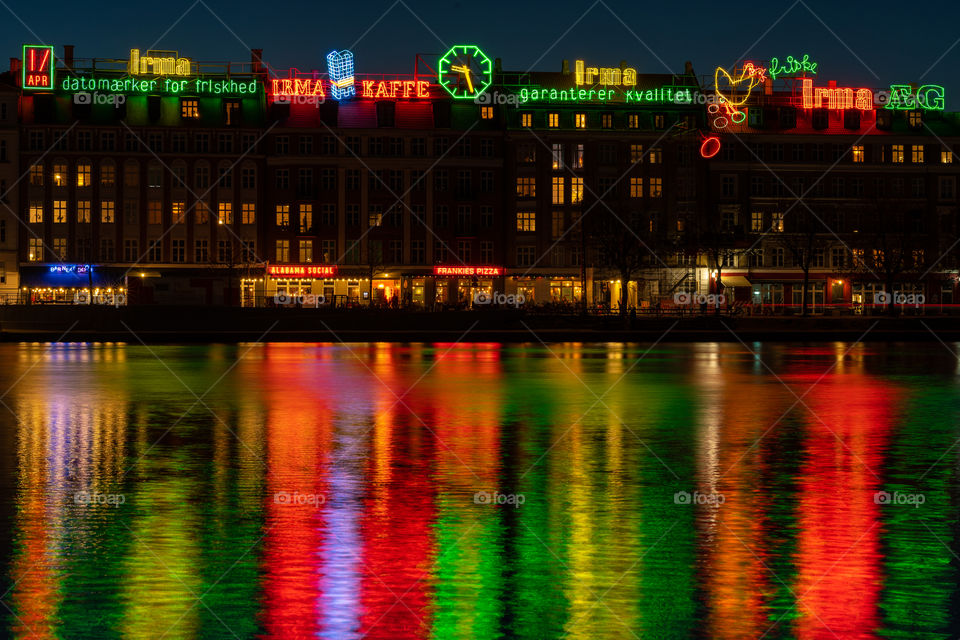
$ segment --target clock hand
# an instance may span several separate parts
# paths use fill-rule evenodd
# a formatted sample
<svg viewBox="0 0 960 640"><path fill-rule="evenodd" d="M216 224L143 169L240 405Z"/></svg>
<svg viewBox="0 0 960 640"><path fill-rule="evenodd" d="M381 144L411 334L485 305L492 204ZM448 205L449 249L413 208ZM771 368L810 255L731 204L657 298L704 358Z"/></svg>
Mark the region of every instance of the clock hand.
<svg viewBox="0 0 960 640"><path fill-rule="evenodd" d="M459 72L463 74L467 82L468 92L473 93L474 91L470 74L470 70L468 66L464 65L451 65L451 70Z"/></svg>

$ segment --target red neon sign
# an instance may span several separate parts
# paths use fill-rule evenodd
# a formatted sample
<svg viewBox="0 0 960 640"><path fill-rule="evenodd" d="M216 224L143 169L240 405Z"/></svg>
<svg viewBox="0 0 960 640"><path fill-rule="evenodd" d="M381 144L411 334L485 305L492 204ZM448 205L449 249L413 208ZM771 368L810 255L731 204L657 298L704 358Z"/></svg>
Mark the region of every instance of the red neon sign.
<svg viewBox="0 0 960 640"><path fill-rule="evenodd" d="M458 267L442 266L434 266L434 275L439 276L499 276L505 274L505 270L501 267L489 267L467 266Z"/></svg>
<svg viewBox="0 0 960 640"><path fill-rule="evenodd" d="M331 277L337 275L337 265L326 265L304 264L292 265L267 265L267 271L268 275L278 277Z"/></svg>
<svg viewBox="0 0 960 640"><path fill-rule="evenodd" d="M714 136L711 136L704 139L700 149L701 156L706 159L712 158L718 154L721 149L721 143L718 137Z"/></svg>
<svg viewBox="0 0 960 640"><path fill-rule="evenodd" d="M54 68L53 59L53 47L48 45L23 45L22 72L22 87L26 89L52 89Z"/></svg>
<svg viewBox="0 0 960 640"><path fill-rule="evenodd" d="M804 110L825 107L832 110L855 109L863 111L873 110L874 94L870 89L862 88L857 89L832 86L813 88L813 79L805 78L802 82L802 97Z"/></svg>
<svg viewBox="0 0 960 640"><path fill-rule="evenodd" d="M358 84L359 96L363 98L376 99L422 99L431 98L431 91L432 85L429 81L419 80L387 80L361 79ZM299 70L291 69L288 78L275 78L271 80L271 95L275 98L307 97L312 98L326 98L326 94L330 84L328 79L322 78L298 78Z"/></svg>
<svg viewBox="0 0 960 640"><path fill-rule="evenodd" d="M361 97L368 98L430 98L430 84L428 81L398 80L385 81L361 80Z"/></svg>

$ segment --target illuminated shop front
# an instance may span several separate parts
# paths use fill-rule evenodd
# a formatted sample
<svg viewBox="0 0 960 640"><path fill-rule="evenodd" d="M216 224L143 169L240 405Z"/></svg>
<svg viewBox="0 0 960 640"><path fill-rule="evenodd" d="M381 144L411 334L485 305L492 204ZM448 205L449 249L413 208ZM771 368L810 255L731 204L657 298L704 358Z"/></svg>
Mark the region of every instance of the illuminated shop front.
<svg viewBox="0 0 960 640"><path fill-rule="evenodd" d="M579 304L582 300L583 290L581 276L568 274L546 274L542 275L516 276L507 279L506 293L522 295L526 305L537 305L550 304L562 306Z"/></svg>
<svg viewBox="0 0 960 640"><path fill-rule="evenodd" d="M477 304L489 304L485 301L492 299L493 293L504 291L504 278L506 270L499 266L434 266L434 280L435 292L434 303L440 308L471 308Z"/></svg>
<svg viewBox="0 0 960 640"><path fill-rule="evenodd" d="M21 302L27 304L68 304L124 306L128 303L127 298L126 277L124 269L114 269L86 264L56 264L48 265L23 267L21 271L21 287L20 294Z"/></svg>

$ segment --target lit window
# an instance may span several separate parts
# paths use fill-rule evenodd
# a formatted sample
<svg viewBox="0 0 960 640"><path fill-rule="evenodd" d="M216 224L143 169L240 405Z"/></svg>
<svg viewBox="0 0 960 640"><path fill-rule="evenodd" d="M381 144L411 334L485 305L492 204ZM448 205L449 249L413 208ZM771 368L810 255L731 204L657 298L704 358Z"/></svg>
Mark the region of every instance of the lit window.
<svg viewBox="0 0 960 640"><path fill-rule="evenodd" d="M115 220L115 203L112 201L105 201L101 201L101 223L113 223Z"/></svg>
<svg viewBox="0 0 960 640"><path fill-rule="evenodd" d="M571 195L570 200L572 204L574 204L582 202L583 196L583 178L577 177L573 177L571 180Z"/></svg>
<svg viewBox="0 0 960 640"><path fill-rule="evenodd" d="M548 126L552 128L559 127L559 113L548 113Z"/></svg>
<svg viewBox="0 0 960 640"><path fill-rule="evenodd" d="M584 144L576 144L573 151L572 166L575 169L583 169L584 148Z"/></svg>
<svg viewBox="0 0 960 640"><path fill-rule="evenodd" d="M29 178L30 185L37 186L42 186L43 184L44 170L43 165L34 165L30 167L30 180Z"/></svg>
<svg viewBox="0 0 960 640"><path fill-rule="evenodd" d="M77 187L87 187L91 186L91 165L87 163L79 163L77 166Z"/></svg>
<svg viewBox="0 0 960 640"><path fill-rule="evenodd" d="M532 127L532 113L521 113L521 126L527 128Z"/></svg>
<svg viewBox="0 0 960 640"><path fill-rule="evenodd" d="M586 128L587 124L587 117L585 113L576 113L575 116L575 128Z"/></svg>
<svg viewBox="0 0 960 640"><path fill-rule="evenodd" d="M181 117L185 119L199 119L199 104L197 99L181 99Z"/></svg>
<svg viewBox="0 0 960 640"><path fill-rule="evenodd" d="M526 198L531 198L535 197L535 178L528 178L522 177L517 179L517 197Z"/></svg>
<svg viewBox="0 0 960 640"><path fill-rule="evenodd" d="M941 156L940 154L942 164L949 164L953 162L953 153L949 150L941 150Z"/></svg>
<svg viewBox="0 0 960 640"><path fill-rule="evenodd" d="M651 164L658 164L662 163L662 150L656 147L652 147L649 151L648 157Z"/></svg>
<svg viewBox="0 0 960 640"><path fill-rule="evenodd" d="M481 115L481 119L488 120L493 119L494 115L494 110L492 106L486 105L481 107L480 111Z"/></svg>
<svg viewBox="0 0 960 640"><path fill-rule="evenodd" d="M666 117L662 114L656 114L654 117L654 127L657 129L664 129L666 125L665 124Z"/></svg>
<svg viewBox="0 0 960 640"><path fill-rule="evenodd" d="M565 181L564 177L552 177L552 204L564 204L565 188Z"/></svg>
<svg viewBox="0 0 960 640"><path fill-rule="evenodd" d="M784 213L780 212L774 212L771 216L772 223L771 226L771 230L775 232L784 232Z"/></svg>
<svg viewBox="0 0 960 640"><path fill-rule="evenodd" d="M63 163L55 163L53 166L53 181L54 185L60 187L67 186L67 165ZM32 179L30 184L33 184Z"/></svg>
<svg viewBox="0 0 960 640"><path fill-rule="evenodd" d="M632 177L630 180L630 198L641 198L643 195L643 178L636 177Z"/></svg>
<svg viewBox="0 0 960 640"><path fill-rule="evenodd" d="M38 238L29 238L29 261L43 261L43 247L42 240Z"/></svg>
<svg viewBox="0 0 960 640"><path fill-rule="evenodd" d="M630 144L630 159L632 163L637 163L642 162L643 158L643 145L637 144Z"/></svg>
<svg viewBox="0 0 960 640"><path fill-rule="evenodd" d="M54 247L53 245L54 255L61 260L66 260L66 238L54 238Z"/></svg>
<svg viewBox="0 0 960 640"><path fill-rule="evenodd" d="M279 227L288 227L290 223L290 206L285 204L276 206L276 225Z"/></svg>
<svg viewBox="0 0 960 640"><path fill-rule="evenodd" d="M552 167L555 171L563 168L563 145L555 142L552 146Z"/></svg>
<svg viewBox="0 0 960 640"><path fill-rule="evenodd" d="M114 165L110 164L106 164L101 167L101 177L100 182L102 187L112 187L115 185L116 177L116 170Z"/></svg>
<svg viewBox="0 0 960 640"><path fill-rule="evenodd" d="M863 145L854 145L852 148L852 158L854 163L865 163L865 150Z"/></svg>
<svg viewBox="0 0 960 640"><path fill-rule="evenodd" d="M891 163L903 163L905 160L905 156L904 145L900 144L896 144L891 146Z"/></svg>
<svg viewBox="0 0 960 640"><path fill-rule="evenodd" d="M313 204L301 204L299 208L300 212L300 229L302 233L306 233L312 230L313 224Z"/></svg>
<svg viewBox="0 0 960 640"><path fill-rule="evenodd" d="M171 203L171 216L173 224L181 224L185 222L185 203L181 201L175 201Z"/></svg>
<svg viewBox="0 0 960 640"><path fill-rule="evenodd" d="M309 263L313 262L313 241L309 239L299 241L299 260L303 263Z"/></svg>
<svg viewBox="0 0 960 640"><path fill-rule="evenodd" d="M256 216L255 215L255 203L242 203L241 208L242 206L242 224L254 224Z"/></svg>
<svg viewBox="0 0 960 640"><path fill-rule="evenodd" d="M43 205L41 201L31 201L29 208L29 218L31 223L43 223Z"/></svg>
<svg viewBox="0 0 960 640"><path fill-rule="evenodd" d="M536 212L517 212L517 231L526 232L534 232L536 229L535 220Z"/></svg>
<svg viewBox="0 0 960 640"><path fill-rule="evenodd" d="M638 114L629 114L627 121L628 128L635 129L639 128L639 118Z"/></svg>
<svg viewBox="0 0 960 640"><path fill-rule="evenodd" d="M601 124L602 128L607 129L613 128L613 115L608 113L601 114Z"/></svg>
<svg viewBox="0 0 960 640"><path fill-rule="evenodd" d="M924 145L912 145L912 163L924 163Z"/></svg>
<svg viewBox="0 0 960 640"><path fill-rule="evenodd" d="M276 240L276 254L275 258L276 262L284 263L289 261L289 240Z"/></svg>
<svg viewBox="0 0 960 640"><path fill-rule="evenodd" d="M650 190L650 197L655 198L662 197L662 178L654 177L650 178L650 182L649 186Z"/></svg>
<svg viewBox="0 0 960 640"><path fill-rule="evenodd" d="M921 126L923 121L922 118L922 112L918 110L908 112L908 122L910 126L915 128Z"/></svg>
<svg viewBox="0 0 960 640"><path fill-rule="evenodd" d="M91 223L91 202L88 200L77 201L77 223Z"/></svg>
<svg viewBox="0 0 960 640"><path fill-rule="evenodd" d="M763 212L751 212L751 231L755 232L759 232L763 230Z"/></svg>
<svg viewBox="0 0 960 640"><path fill-rule="evenodd" d="M195 221L197 225L204 225L209 223L210 217L210 206L205 202L200 201L196 203L195 212Z"/></svg>
<svg viewBox="0 0 960 640"><path fill-rule="evenodd" d="M218 224L233 224L232 209L232 202L220 202L218 205Z"/></svg>
<svg viewBox="0 0 960 640"><path fill-rule="evenodd" d="M55 200L53 203L53 223L66 223L66 201L62 200Z"/></svg>

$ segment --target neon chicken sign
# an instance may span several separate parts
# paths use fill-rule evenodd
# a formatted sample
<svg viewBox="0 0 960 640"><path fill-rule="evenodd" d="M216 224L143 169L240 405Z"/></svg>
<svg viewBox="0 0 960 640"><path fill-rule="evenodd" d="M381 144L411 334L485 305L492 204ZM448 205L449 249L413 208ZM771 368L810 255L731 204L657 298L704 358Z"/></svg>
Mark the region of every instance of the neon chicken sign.
<svg viewBox="0 0 960 640"><path fill-rule="evenodd" d="M766 81L767 69L747 62L742 68L736 78L723 67L717 67L714 76L714 87L717 98L717 102L708 106L708 113L718 115L714 120L714 126L718 128L725 128L729 123L738 124L744 123L747 114L738 108L746 103L749 99L753 89Z"/></svg>

